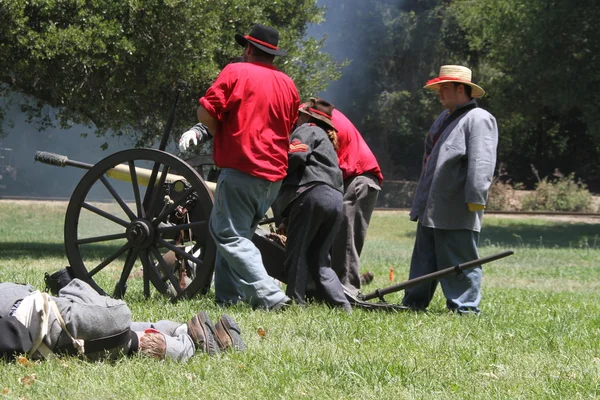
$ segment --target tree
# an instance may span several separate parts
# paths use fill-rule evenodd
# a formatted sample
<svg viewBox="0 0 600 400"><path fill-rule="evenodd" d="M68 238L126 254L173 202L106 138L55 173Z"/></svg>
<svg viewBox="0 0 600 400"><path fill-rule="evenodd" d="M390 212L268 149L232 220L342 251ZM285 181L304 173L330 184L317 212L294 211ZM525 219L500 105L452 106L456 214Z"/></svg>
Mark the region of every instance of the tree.
<svg viewBox="0 0 600 400"><path fill-rule="evenodd" d="M180 102L174 132L182 131L196 121L195 112L197 101L224 66L242 51L233 39L235 32L247 33L254 22L261 22L280 29L280 46L289 51L289 57L278 60L278 66L294 79L302 96L317 92L339 76L339 66L321 51L323 40L303 39L307 24L321 22L323 11L315 5L315 0L223 0L219 1L189 0L1 0L0 7L0 96L17 91L29 96L31 100L21 105L31 118L39 122L41 128L54 122L45 117L44 106L58 107L58 123L65 128L75 123L92 127L97 135L104 135L111 130L114 135L128 135L134 138L137 146L149 145L159 136L173 101L177 80L184 80L190 87Z"/></svg>
<svg viewBox="0 0 600 400"><path fill-rule="evenodd" d="M487 103L499 121L500 133L499 161L504 161L512 173L514 179L533 183L534 177L530 172L530 164L534 164L542 175L549 175L556 167L564 173L574 172L585 180L591 189L600 190L600 167L597 161L600 155L600 115L598 111L598 96L596 88L600 82L598 71L600 67L600 32L597 27L600 11L593 0L482 0L475 1L459 0L452 3L451 13L461 28L479 80L487 91Z"/></svg>

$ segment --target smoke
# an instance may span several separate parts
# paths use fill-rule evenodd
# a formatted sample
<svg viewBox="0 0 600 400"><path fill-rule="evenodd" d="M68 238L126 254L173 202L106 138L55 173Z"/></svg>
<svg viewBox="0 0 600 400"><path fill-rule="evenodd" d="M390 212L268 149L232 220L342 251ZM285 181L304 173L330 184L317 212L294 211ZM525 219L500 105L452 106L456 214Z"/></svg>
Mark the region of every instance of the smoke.
<svg viewBox="0 0 600 400"><path fill-rule="evenodd" d="M83 126L74 126L70 129L49 128L39 132L37 123L28 121L18 105L22 97L18 94L14 94L14 98L4 118L4 128L8 135L0 138L0 148L9 148L13 151L0 151L5 156L4 163L9 162L16 170L16 180L5 174L0 181L0 196L44 196L69 198L73 190L86 171L69 167L61 168L34 162L35 152L39 150L62 154L73 160L94 164L103 158L117 151L133 147L132 143L125 138L110 137L96 138L93 129ZM368 51L378 44L372 38L382 37L384 28L381 22L379 12L373 10L375 6L397 8L406 0L380 0L376 2L361 0L318 0L317 5L327 7L324 24L308 26L307 35L317 38L327 36L325 49L337 62L350 61L349 65L344 68L342 78L334 82L324 91L318 94L332 102L354 122L361 131L361 108L365 110L364 99L360 94L375 90L369 78L370 59ZM167 150L175 154L175 149L172 142ZM101 146L108 142L108 149L104 151ZM48 115L52 115L54 110L48 109Z"/></svg>
<svg viewBox="0 0 600 400"><path fill-rule="evenodd" d="M342 69L343 76L338 80L333 82L319 95L331 102L341 109L344 105L349 106L349 100L347 96L350 95L349 89L354 83L362 82L359 78L366 68L363 58L364 53L361 49L360 42L360 24L356 25L357 31L355 36L346 36L347 27L358 22L357 9L364 7L365 0L317 0L317 6L326 6L325 22L319 25L313 24L308 27L307 36L318 38L326 37L324 51L330 54L334 60L341 63L347 61L351 63Z"/></svg>
<svg viewBox="0 0 600 400"><path fill-rule="evenodd" d="M7 107L3 126L7 135L0 138L0 157L2 169L0 183L0 196L48 197L59 198L69 198L86 171L80 168L51 166L33 161L36 151L46 151L64 155L73 160L94 164L114 152L132 147L131 141L121 137L96 137L92 128L76 125L69 129L49 128L39 131L39 123L27 121L26 114L21 111L19 104L25 99L19 94L13 94L11 98L0 99ZM55 110L48 108L44 111L50 120L54 119ZM11 168L12 173L6 173L6 165ZM102 150L102 146L108 144L107 150Z"/></svg>
<svg viewBox="0 0 600 400"><path fill-rule="evenodd" d="M324 51L328 53L338 62L350 61L342 71L342 78L330 84L328 89L318 94L332 103L350 117L354 113L353 109L360 105L360 99L355 98L362 93L367 93L377 89L373 87L371 75L374 49L383 43L377 39L382 39L386 34L382 18L392 10L399 10L406 0L380 0L376 1L354 0L318 0L316 5L326 7L325 22L318 25L309 25L306 35L318 38L326 37Z"/></svg>

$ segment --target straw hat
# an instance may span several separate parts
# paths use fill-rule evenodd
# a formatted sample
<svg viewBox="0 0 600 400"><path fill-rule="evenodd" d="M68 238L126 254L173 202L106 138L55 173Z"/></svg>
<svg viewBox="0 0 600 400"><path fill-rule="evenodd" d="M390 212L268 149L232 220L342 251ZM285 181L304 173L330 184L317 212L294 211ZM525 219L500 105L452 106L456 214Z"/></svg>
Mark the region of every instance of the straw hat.
<svg viewBox="0 0 600 400"><path fill-rule="evenodd" d="M235 37L236 42L244 48L248 43L269 54L277 56L285 56L288 54L285 50L278 48L279 32L274 28L258 24L253 26L249 35L236 34Z"/></svg>
<svg viewBox="0 0 600 400"><path fill-rule="evenodd" d="M472 98L480 98L486 93L481 87L471 82L472 72L469 68L457 65L445 65L440 68L439 77L429 80L423 88L439 91L441 83L449 82L462 83L472 87Z"/></svg>
<svg viewBox="0 0 600 400"><path fill-rule="evenodd" d="M332 113L334 108L333 104L330 103L320 98L315 98L313 97L309 99L309 102L302 104L299 109L299 112L303 113L326 124L329 127L337 132L337 130L332 122Z"/></svg>

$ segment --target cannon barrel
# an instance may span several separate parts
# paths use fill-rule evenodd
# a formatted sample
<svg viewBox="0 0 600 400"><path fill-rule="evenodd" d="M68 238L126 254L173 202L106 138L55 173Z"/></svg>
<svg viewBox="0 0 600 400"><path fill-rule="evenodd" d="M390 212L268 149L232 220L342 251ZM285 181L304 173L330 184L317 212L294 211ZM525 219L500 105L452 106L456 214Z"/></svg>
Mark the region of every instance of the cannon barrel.
<svg viewBox="0 0 600 400"><path fill-rule="evenodd" d="M366 301L376 298L382 299L385 294L393 293L399 291L412 287L425 282L431 281L438 278L456 273L458 274L464 270L476 267L514 254L515 253L511 250L506 251L460 264L429 274L425 275L382 289L378 289L371 293L360 296L360 300Z"/></svg>
<svg viewBox="0 0 600 400"><path fill-rule="evenodd" d="M93 164L85 163L79 161L71 160L66 156L48 152L37 151L34 158L37 161L50 165L63 167L68 166L89 170L93 167ZM124 164L120 164L106 171L106 175L111 178L127 182L131 182L131 176L129 166ZM152 170L144 168L136 167L136 173L139 185L148 186L152 174ZM175 174L167 174L165 182L170 183L180 180L185 180L185 177ZM217 185L213 182L204 181L205 185L214 193Z"/></svg>

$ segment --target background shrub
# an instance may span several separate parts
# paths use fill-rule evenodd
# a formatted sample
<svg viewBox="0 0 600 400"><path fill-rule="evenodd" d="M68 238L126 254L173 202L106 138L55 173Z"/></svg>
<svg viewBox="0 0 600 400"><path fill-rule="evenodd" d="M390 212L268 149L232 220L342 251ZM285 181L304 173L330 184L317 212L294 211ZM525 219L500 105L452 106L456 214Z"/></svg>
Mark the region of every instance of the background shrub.
<svg viewBox="0 0 600 400"><path fill-rule="evenodd" d="M542 179L536 186L536 190L522 198L522 209L528 211L591 211L591 204L592 196L585 184L580 181L576 181L573 173L566 176L558 176L556 180L552 181L547 178Z"/></svg>
<svg viewBox="0 0 600 400"><path fill-rule="evenodd" d="M505 182L495 179L490 188L488 194L488 199L486 205L486 209L492 211L518 211L521 207L516 195L516 190L511 183Z"/></svg>

